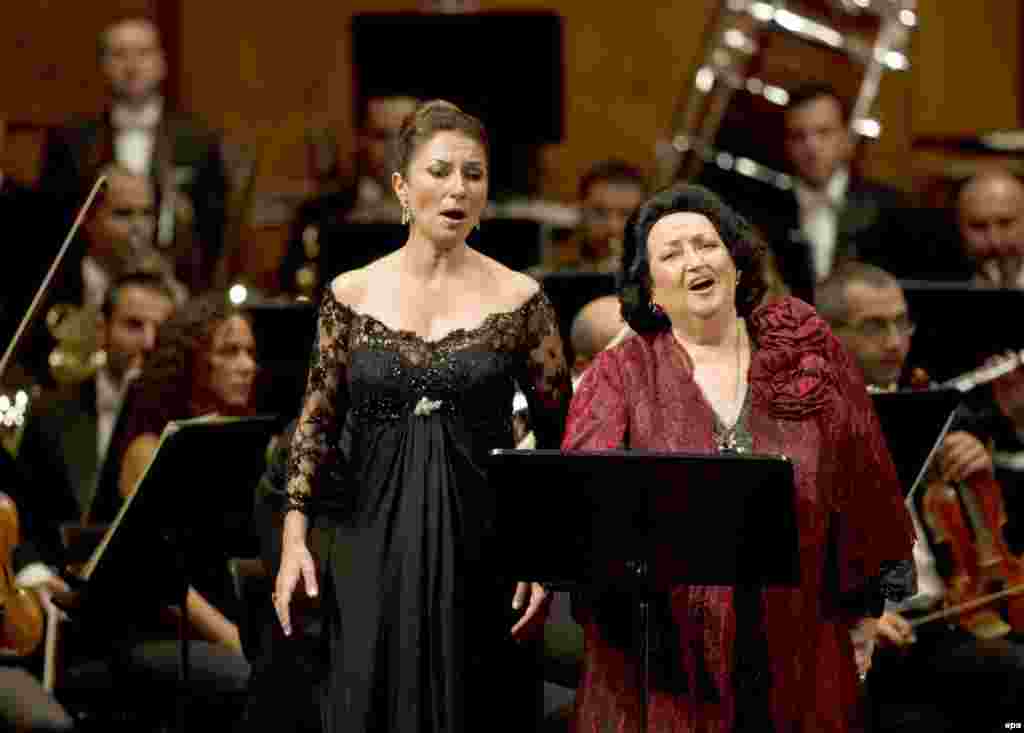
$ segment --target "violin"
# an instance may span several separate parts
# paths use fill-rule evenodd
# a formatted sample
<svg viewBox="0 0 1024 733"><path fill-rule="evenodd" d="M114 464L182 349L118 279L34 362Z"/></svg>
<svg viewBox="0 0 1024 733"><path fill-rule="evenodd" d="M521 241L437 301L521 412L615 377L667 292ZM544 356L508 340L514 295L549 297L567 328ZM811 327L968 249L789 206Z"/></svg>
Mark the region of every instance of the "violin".
<svg viewBox="0 0 1024 733"><path fill-rule="evenodd" d="M20 529L16 506L10 497L0 491L0 653L27 656L35 651L46 637L43 687L52 691L55 677L58 616L54 613L45 613L41 599L31 590L16 588L12 560L13 549L20 543ZM54 281L55 275L87 213L106 180L106 176L99 176L90 191L13 336L0 357L0 381L3 378L10 363Z"/></svg>
<svg viewBox="0 0 1024 733"><path fill-rule="evenodd" d="M37 595L31 590L16 588L11 558L13 550L20 540L19 523L16 506L10 497L0 491L0 654L23 656L31 655L41 644L46 626L42 605Z"/></svg>
<svg viewBox="0 0 1024 733"><path fill-rule="evenodd" d="M1024 596L1018 592L1024 587L1024 563L1012 554L1004 538L1003 529L1007 522L1002 487L990 474L979 472L954 485L939 478L937 472L932 471L922 498L923 517L933 531L937 543L947 545L954 565L945 599L946 610L932 615L936 618L957 617L957 624L980 639L990 639L1004 636L1012 630L1024 630ZM1020 364L1020 357L977 370L939 385L965 391L1017 368ZM920 370L913 370L912 385L919 389L928 389L927 374ZM998 601L1005 601L1006 621L1001 617L994 605Z"/></svg>
<svg viewBox="0 0 1024 733"><path fill-rule="evenodd" d="M1024 565L1010 551L1002 534L1006 519L1001 486L995 479L985 474L977 474L954 486L940 480L928 483L923 499L924 513L939 542L947 544L950 550L954 566L946 597L947 606L961 608L957 623L977 637L984 639L998 638L1014 630L1024 630L1024 596L1013 594L1001 595L996 591L1024 586ZM1005 600L1006 622L992 606L997 600ZM985 596L992 596L990 602L983 604L975 603Z"/></svg>

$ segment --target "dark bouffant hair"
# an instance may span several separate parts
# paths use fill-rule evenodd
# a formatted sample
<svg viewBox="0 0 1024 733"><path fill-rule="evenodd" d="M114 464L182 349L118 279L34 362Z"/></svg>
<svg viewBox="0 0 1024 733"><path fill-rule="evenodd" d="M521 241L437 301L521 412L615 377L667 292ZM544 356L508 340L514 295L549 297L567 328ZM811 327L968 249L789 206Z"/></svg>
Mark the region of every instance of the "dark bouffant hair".
<svg viewBox="0 0 1024 733"><path fill-rule="evenodd" d="M484 148L485 154L489 160L489 146L487 134L483 124L478 118L464 112L452 103L442 100L432 100L419 105L414 112L404 120L398 135L395 159L398 172L405 177L408 173L408 167L417 150L439 132L450 131L459 132L476 141Z"/></svg>
<svg viewBox="0 0 1024 733"><path fill-rule="evenodd" d="M196 403L196 385L203 381L208 366L204 358L212 349L214 332L224 322L236 315L249 319L246 312L232 305L224 292L213 292L191 300L158 329L156 349L146 359L142 372L131 388L133 396L126 419L127 425L124 448L138 435L144 433L160 434L168 422L195 417L217 406L209 404Z"/></svg>
<svg viewBox="0 0 1024 733"><path fill-rule="evenodd" d="M712 192L700 185L677 184L657 192L634 212L626 223L621 266L618 278L618 287L623 317L635 332L647 333L668 329L671 324L666 314L653 308L647 243L651 229L661 218L674 213L691 213L703 215L713 224L741 275L737 284L736 305L738 314L746 318L760 303L766 290L763 274L763 262L766 246L753 227Z"/></svg>

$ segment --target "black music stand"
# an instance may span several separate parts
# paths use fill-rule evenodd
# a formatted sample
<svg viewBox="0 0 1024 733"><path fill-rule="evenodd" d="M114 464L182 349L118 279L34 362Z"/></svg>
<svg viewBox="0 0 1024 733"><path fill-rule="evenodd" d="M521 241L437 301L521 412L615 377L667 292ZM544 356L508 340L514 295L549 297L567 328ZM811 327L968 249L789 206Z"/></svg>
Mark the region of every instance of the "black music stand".
<svg viewBox="0 0 1024 733"><path fill-rule="evenodd" d="M318 304L308 300L285 303L263 303L247 305L246 312L251 316L255 340L257 344L260 369L254 388L256 409L262 414L277 414L284 424L299 414L306 386L308 369L316 336Z"/></svg>
<svg viewBox="0 0 1024 733"><path fill-rule="evenodd" d="M582 308L596 298L616 293L616 277L614 273L569 271L561 271L544 274L541 279L541 286L556 312L567 363L572 364L575 356L572 349L571 328L574 319Z"/></svg>
<svg viewBox="0 0 1024 733"><path fill-rule="evenodd" d="M900 280L910 315L917 325L907 363L925 368L934 380L943 381L979 367L987 357L1009 350L1020 350L1021 336L1019 330L1010 326L1024 309L1024 290L986 288L967 283ZM961 323L970 324L968 328L956 328L955 344L951 339L951 327Z"/></svg>
<svg viewBox="0 0 1024 733"><path fill-rule="evenodd" d="M931 390L910 390L873 394L872 399L888 449L895 465L906 499L912 500L918 486L922 480L935 453L950 429L964 395L955 389L935 389Z"/></svg>
<svg viewBox="0 0 1024 733"><path fill-rule="evenodd" d="M402 247L408 238L408 227L397 222L350 222L344 221L330 227L321 232L320 279L325 285L340 273L359 268Z"/></svg>
<svg viewBox="0 0 1024 733"><path fill-rule="evenodd" d="M182 685L175 700L179 729L185 730L184 707L190 677L186 622L186 598L191 579L189 555L229 553L244 541L254 502L256 485L265 467L266 448L280 421L274 416L256 416L241 418L201 418L170 423L164 431L155 454L132 496L125 501L99 546L82 571L81 579L85 582L81 616L93 619L131 616L137 612L168 604L180 604L179 638L180 654L179 680Z"/></svg>
<svg viewBox="0 0 1024 733"><path fill-rule="evenodd" d="M490 483L495 489L497 546L506 548L500 559L504 575L562 586L585 587L622 592L636 597L642 730L646 730L649 681L649 603L651 596L680 584L723 585L753 588L772 585L793 586L800 582L799 546L793 465L786 457L772 455L659 453L639 451L494 450L491 455Z"/></svg>

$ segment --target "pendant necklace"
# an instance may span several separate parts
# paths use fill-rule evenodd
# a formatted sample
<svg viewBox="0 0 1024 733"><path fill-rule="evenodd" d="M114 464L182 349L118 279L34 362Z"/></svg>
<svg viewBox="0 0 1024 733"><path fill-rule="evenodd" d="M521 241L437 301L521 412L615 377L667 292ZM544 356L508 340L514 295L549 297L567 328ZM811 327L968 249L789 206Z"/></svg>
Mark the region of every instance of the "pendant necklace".
<svg viewBox="0 0 1024 733"><path fill-rule="evenodd" d="M738 445L736 434L742 410L741 404L731 426L727 426L723 420L716 415L714 436L719 452L743 452L742 447ZM739 404L740 394L741 370L741 321L737 317L736 344L736 364L734 400L733 405Z"/></svg>

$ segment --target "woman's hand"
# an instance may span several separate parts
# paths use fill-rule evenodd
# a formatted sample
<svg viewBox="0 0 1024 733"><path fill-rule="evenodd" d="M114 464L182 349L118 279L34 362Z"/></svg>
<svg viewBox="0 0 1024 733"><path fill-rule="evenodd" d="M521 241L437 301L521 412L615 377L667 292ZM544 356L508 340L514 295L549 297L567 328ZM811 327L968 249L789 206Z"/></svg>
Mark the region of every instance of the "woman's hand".
<svg viewBox="0 0 1024 733"><path fill-rule="evenodd" d="M272 598L275 610L285 635L291 635L290 603L301 576L306 594L312 598L318 596L315 565L305 539L307 526L306 517L299 512L293 511L286 515L284 524L281 561Z"/></svg>
<svg viewBox="0 0 1024 733"><path fill-rule="evenodd" d="M521 617L511 629L511 634L516 640L528 639L540 632L546 620L549 606L549 592L539 583L518 582L512 603L513 609L519 610L526 604L526 609Z"/></svg>
<svg viewBox="0 0 1024 733"><path fill-rule="evenodd" d="M853 643L855 659L859 678L863 682L871 666L875 644L878 634L879 619L871 617L863 617L850 631L851 639Z"/></svg>

